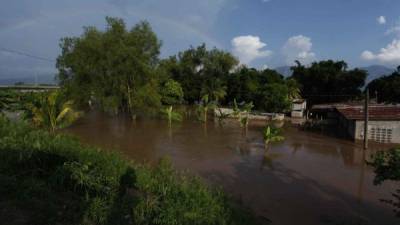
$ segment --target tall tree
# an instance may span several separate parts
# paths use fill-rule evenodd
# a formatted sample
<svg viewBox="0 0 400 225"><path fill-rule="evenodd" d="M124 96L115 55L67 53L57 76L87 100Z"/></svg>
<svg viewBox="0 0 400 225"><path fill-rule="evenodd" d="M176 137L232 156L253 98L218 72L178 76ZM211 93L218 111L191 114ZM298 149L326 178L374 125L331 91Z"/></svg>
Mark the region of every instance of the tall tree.
<svg viewBox="0 0 400 225"><path fill-rule="evenodd" d="M61 54L57 60L57 67L59 71L59 77L60 83L68 89L71 95L77 102L84 103L93 98L103 107L114 106L116 111L128 111L133 114L143 110L151 109L160 105L160 97L158 91L158 83L157 74L155 70L158 59L161 44L156 35L147 22L140 22L128 31L122 19L106 17L107 26L105 31L101 31L94 27L86 27L83 34L79 37L71 37L63 38L60 45L62 50Z"/></svg>
<svg viewBox="0 0 400 225"><path fill-rule="evenodd" d="M191 47L187 50L180 52L177 56L173 56L161 62L161 66L165 69L171 78L179 82L183 88L185 100L190 103L200 100L203 95L208 95L211 101L218 101L222 99L226 96L226 92L227 86L226 81L231 71L238 63L237 59L227 52L215 48L211 50L207 50L206 45L204 44L197 47L198 48Z"/></svg>

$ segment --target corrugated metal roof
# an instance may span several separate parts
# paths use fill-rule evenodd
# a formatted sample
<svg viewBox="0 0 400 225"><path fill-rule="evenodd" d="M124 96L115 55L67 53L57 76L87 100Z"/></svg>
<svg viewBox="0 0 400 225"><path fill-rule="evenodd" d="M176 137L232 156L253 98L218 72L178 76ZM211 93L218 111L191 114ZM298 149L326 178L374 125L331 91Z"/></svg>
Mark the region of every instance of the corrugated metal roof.
<svg viewBox="0 0 400 225"><path fill-rule="evenodd" d="M369 107L369 119L372 120L400 120L400 106L398 105L373 105ZM364 110L363 106L338 106L340 107L336 107L336 108L346 119L353 120L363 120L364 118Z"/></svg>

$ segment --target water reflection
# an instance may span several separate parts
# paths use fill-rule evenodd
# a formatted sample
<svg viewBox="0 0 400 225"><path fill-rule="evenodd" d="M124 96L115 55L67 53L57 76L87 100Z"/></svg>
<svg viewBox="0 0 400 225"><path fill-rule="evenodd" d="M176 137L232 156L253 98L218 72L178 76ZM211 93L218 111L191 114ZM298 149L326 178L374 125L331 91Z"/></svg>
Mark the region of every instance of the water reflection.
<svg viewBox="0 0 400 225"><path fill-rule="evenodd" d="M168 126L168 121L144 120L133 123L127 118L122 117L114 118L98 113L91 113L66 131L77 135L85 142L120 151L128 157L140 162L154 162L164 156L169 156L178 169L188 170L203 177L208 181L223 186L228 192L240 199L259 214L272 220L274 224L306 224L394 224L398 222L387 205L378 200L384 198L391 199L390 193L395 190L395 184L388 182L381 186L373 186L374 173L365 163L370 154L385 147L371 145L370 151L363 151L361 145L348 141L301 131L295 127L282 124L284 131L285 141L271 145L271 149L266 149L261 134L265 122L251 121L246 133L235 120L227 121L222 125L211 121L206 124L190 120Z"/></svg>

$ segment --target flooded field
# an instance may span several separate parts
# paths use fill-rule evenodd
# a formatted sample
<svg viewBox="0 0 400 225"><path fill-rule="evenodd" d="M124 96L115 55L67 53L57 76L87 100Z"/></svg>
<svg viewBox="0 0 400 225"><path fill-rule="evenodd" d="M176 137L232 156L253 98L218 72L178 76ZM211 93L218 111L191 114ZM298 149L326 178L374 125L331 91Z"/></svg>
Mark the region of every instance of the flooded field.
<svg viewBox="0 0 400 225"><path fill-rule="evenodd" d="M210 182L221 186L230 194L261 216L267 218L277 225L313 224L356 224L391 225L400 223L400 219L395 218L390 206L380 201L382 199L389 199L396 187L395 183L386 182L380 186L373 186L374 172L364 162L364 158L368 158L374 151L387 149L391 146L373 145L365 152L360 144L308 132L301 131L289 122L282 124L284 131L285 141L273 145L269 151L265 150L261 132L265 122L251 122L247 132L242 129L237 121L227 121L222 127L216 122L210 121L206 124L194 121L185 121L168 126L168 122L158 120L132 121L127 118L106 116L95 112L88 114L65 132L75 134L86 143L118 151L137 162L155 163L160 157L167 156L171 158L176 168L199 175Z"/></svg>

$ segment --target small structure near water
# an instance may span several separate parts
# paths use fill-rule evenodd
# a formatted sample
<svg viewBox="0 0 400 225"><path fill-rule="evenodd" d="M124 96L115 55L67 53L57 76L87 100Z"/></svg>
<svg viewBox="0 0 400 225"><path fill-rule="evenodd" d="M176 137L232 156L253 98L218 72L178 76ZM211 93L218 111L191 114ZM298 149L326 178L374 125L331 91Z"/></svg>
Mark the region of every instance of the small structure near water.
<svg viewBox="0 0 400 225"><path fill-rule="evenodd" d="M281 113L263 113L251 112L248 114L248 118L252 120L270 120L283 121L285 117L285 115ZM234 110L230 108L219 108L214 110L214 115L217 116L221 116L221 114L229 114L229 118L235 118L234 114Z"/></svg>
<svg viewBox="0 0 400 225"><path fill-rule="evenodd" d="M291 117L294 118L301 118L305 117L306 109L306 100L302 99L295 99L294 101L293 99L292 106Z"/></svg>
<svg viewBox="0 0 400 225"><path fill-rule="evenodd" d="M315 116L330 122L330 124L335 124L350 136L354 140L364 140L364 107L362 104L350 103L348 104L343 104L317 105L313 106L312 111ZM370 104L369 109L368 139L374 141L381 143L400 143L400 105Z"/></svg>

